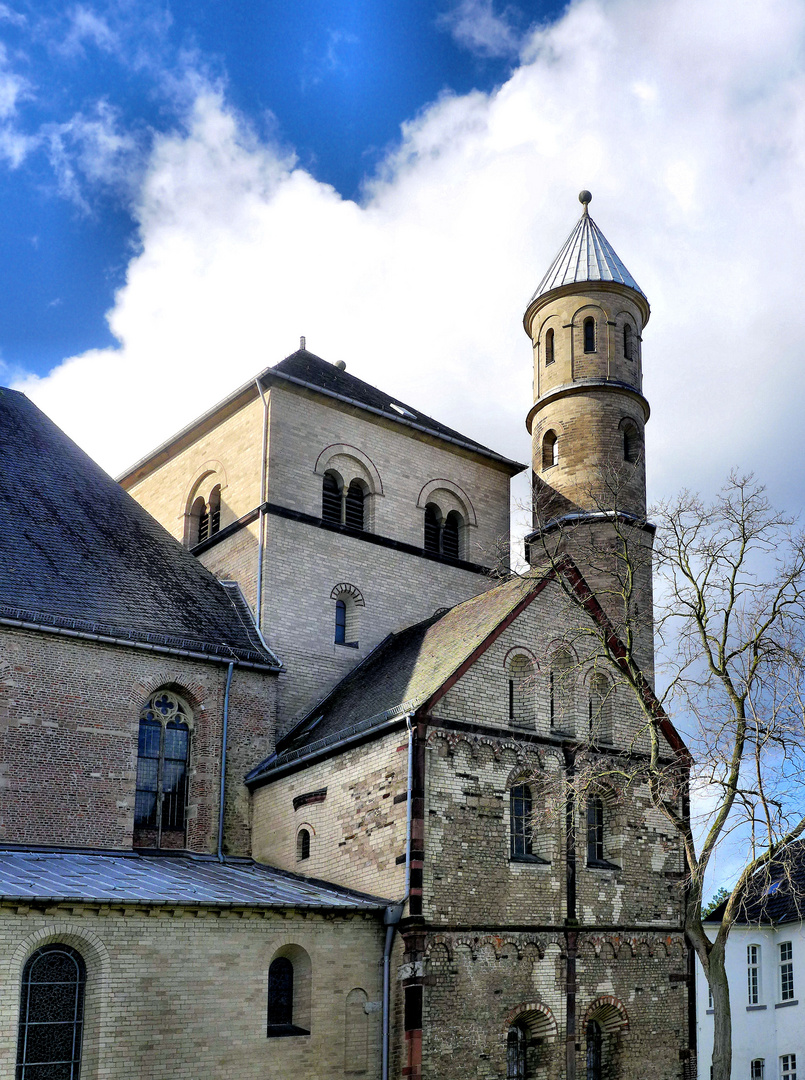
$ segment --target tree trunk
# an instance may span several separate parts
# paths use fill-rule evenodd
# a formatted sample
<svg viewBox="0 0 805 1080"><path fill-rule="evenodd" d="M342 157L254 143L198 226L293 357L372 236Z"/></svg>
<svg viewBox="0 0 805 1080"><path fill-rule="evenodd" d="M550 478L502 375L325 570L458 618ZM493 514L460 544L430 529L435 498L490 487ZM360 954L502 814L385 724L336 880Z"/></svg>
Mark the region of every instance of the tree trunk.
<svg viewBox="0 0 805 1080"><path fill-rule="evenodd" d="M713 999L714 1038L712 1063L713 1067L713 1080L731 1080L731 1017L729 987L725 967L725 951L726 939L719 936L710 951L706 970Z"/></svg>

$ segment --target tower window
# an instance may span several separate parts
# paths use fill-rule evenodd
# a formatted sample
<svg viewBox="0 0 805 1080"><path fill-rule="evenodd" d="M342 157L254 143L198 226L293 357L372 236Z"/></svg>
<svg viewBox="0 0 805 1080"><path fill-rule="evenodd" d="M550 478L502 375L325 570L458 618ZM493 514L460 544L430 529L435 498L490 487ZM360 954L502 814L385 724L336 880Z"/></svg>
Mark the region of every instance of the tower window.
<svg viewBox="0 0 805 1080"><path fill-rule="evenodd" d="M554 363L554 329L548 329L545 338L545 362L546 366Z"/></svg>
<svg viewBox="0 0 805 1080"><path fill-rule="evenodd" d="M461 545L464 520L458 511L452 510L444 518L438 505L434 503L429 503L425 505L423 545L425 551L446 556L457 559L461 558Z"/></svg>
<svg viewBox="0 0 805 1080"><path fill-rule="evenodd" d="M594 318L589 317L584 320L583 325L584 353L591 353L596 351L596 330Z"/></svg>
<svg viewBox="0 0 805 1080"><path fill-rule="evenodd" d="M364 508L366 492L363 483L359 480L353 480L350 484L345 495L344 518L344 523L349 527L360 530L364 530Z"/></svg>
<svg viewBox="0 0 805 1080"><path fill-rule="evenodd" d="M544 435L542 443L542 470L550 468L558 464L559 458L558 437L554 431L550 430Z"/></svg>
<svg viewBox="0 0 805 1080"><path fill-rule="evenodd" d="M162 689L150 699L140 714L134 828L134 846L179 848L184 846L188 779L190 716L188 707L172 693Z"/></svg>
<svg viewBox="0 0 805 1080"><path fill-rule="evenodd" d="M461 517L455 510L448 512L442 533L442 553L447 556L454 558L459 558L459 544L461 521Z"/></svg>
<svg viewBox="0 0 805 1080"><path fill-rule="evenodd" d="M340 525L342 519L341 512L341 506L342 500L341 496L342 486L340 480L336 474L328 471L324 475L322 485L322 520Z"/></svg>
<svg viewBox="0 0 805 1080"><path fill-rule="evenodd" d="M62 943L41 947L29 958L23 971L19 1024L16 1076L21 1079L53 1077L78 1080L80 1070L86 972L84 960L77 951Z"/></svg>
<svg viewBox="0 0 805 1080"><path fill-rule="evenodd" d="M221 510L221 484L213 487L207 500L201 494L194 500L190 512L190 522L189 545L192 547L205 541L220 530Z"/></svg>
<svg viewBox="0 0 805 1080"><path fill-rule="evenodd" d="M310 856L310 833L308 829L302 827L297 835L297 861L307 860Z"/></svg>
<svg viewBox="0 0 805 1080"><path fill-rule="evenodd" d="M628 420L622 422L623 448L623 454L625 462L635 463L639 460L641 449L641 441L639 429L632 421Z"/></svg>
<svg viewBox="0 0 805 1080"><path fill-rule="evenodd" d="M632 328L630 324L626 323L623 329L623 351L625 360L630 361L634 360L634 337Z"/></svg>

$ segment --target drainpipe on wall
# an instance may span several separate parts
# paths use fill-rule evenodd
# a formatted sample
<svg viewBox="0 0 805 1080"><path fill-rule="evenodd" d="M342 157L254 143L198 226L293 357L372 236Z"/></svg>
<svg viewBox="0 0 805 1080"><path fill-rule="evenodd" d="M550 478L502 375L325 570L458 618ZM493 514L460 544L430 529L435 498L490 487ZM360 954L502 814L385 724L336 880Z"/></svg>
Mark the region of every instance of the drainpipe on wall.
<svg viewBox="0 0 805 1080"><path fill-rule="evenodd" d="M413 742L413 730L411 723L413 714L409 713L405 717L408 734L407 803L405 865L405 894L401 903L387 907L384 916L386 931L383 959L382 1037L381 1080L388 1080L389 1074L390 1010L390 960L395 928L401 920L405 905L409 899L410 887L412 816Z"/></svg>
<svg viewBox="0 0 805 1080"><path fill-rule="evenodd" d="M263 420L261 468L260 501L258 531L258 549L256 611L255 619L258 631L262 633L262 590L264 547L265 507L267 495L266 487L267 477L267 438L268 416L268 403L258 378L255 382L263 404Z"/></svg>
<svg viewBox="0 0 805 1080"><path fill-rule="evenodd" d="M223 710L223 722L219 808L217 857L219 862L224 863L223 850L224 809L226 765L228 718L230 691L231 683L235 661L230 661L228 665Z"/></svg>

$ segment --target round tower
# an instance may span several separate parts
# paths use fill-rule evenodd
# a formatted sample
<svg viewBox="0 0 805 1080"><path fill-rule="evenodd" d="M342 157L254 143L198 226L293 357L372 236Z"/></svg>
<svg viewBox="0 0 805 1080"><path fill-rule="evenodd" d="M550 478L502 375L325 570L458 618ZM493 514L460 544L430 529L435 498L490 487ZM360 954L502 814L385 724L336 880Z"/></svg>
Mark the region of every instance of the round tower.
<svg viewBox="0 0 805 1080"><path fill-rule="evenodd" d="M649 405L642 392L641 335L650 315L649 301L589 214L590 192L579 193L584 212L528 303L523 322L533 346L534 402L525 421L532 438L533 484L533 532L526 542L533 563L543 562L547 543L552 551L558 546L572 554L614 622L621 627L624 619L637 616L647 634L641 634L641 661L650 668L653 655L653 634L651 630L651 543L653 528L646 524L646 489L643 430L649 417ZM602 551L615 552L618 531L628 530L641 551L637 585L625 615L621 601L622 585L616 574L603 575Z"/></svg>

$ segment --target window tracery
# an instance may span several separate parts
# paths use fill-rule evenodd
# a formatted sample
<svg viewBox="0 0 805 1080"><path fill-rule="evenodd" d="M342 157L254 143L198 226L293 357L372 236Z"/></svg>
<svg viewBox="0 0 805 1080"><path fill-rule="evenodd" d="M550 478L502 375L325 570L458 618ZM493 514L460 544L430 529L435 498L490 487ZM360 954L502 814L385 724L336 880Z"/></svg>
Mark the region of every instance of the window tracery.
<svg viewBox="0 0 805 1080"><path fill-rule="evenodd" d="M86 978L86 965L80 953L65 944L50 944L39 949L28 959L23 971L19 1023L16 1080L38 1080L47 1077L58 1077L62 1080L78 1080L80 1072Z"/></svg>
<svg viewBox="0 0 805 1080"><path fill-rule="evenodd" d="M134 831L135 846L165 847L184 847L187 797L191 714L189 708L178 696L163 688L152 696L141 712L139 726Z"/></svg>

